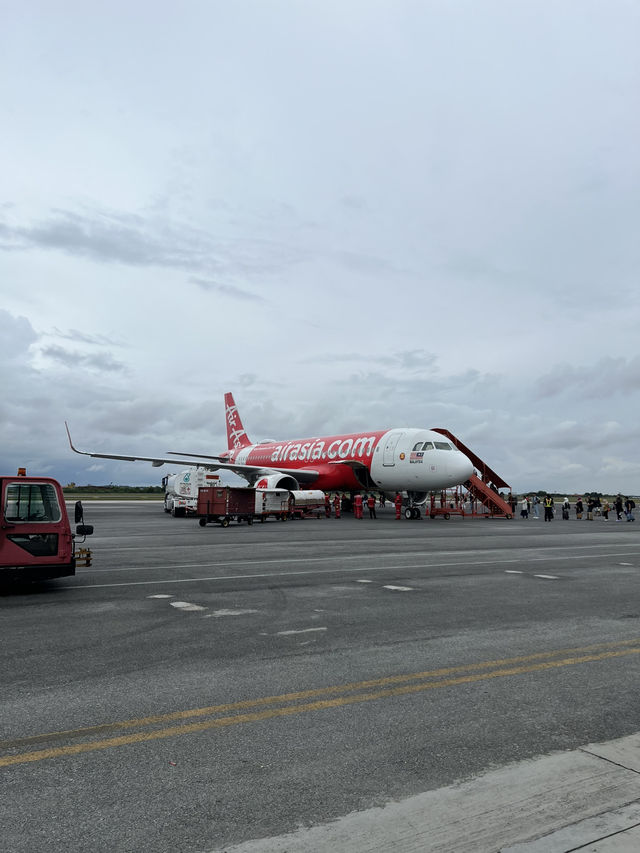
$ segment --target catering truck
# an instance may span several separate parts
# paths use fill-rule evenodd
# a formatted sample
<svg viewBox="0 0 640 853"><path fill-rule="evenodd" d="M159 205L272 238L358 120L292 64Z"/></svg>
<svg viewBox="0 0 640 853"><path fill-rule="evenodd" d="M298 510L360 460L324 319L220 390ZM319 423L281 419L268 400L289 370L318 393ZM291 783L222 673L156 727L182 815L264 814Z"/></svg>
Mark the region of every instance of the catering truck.
<svg viewBox="0 0 640 853"><path fill-rule="evenodd" d="M74 575L77 564L90 565L91 555L89 549L77 548L75 536L84 537L93 533L93 526L83 524L83 512L81 502L77 502L75 508L75 533L72 532L60 484L52 478L27 476L25 469L19 469L18 475L0 475L0 583L49 579Z"/></svg>
<svg viewBox="0 0 640 853"><path fill-rule="evenodd" d="M197 511L198 490L202 487L215 485L219 483L219 476L211 473L205 468L189 468L174 474L168 475L161 480L165 491L164 502L164 511L175 517L190 515L195 515Z"/></svg>

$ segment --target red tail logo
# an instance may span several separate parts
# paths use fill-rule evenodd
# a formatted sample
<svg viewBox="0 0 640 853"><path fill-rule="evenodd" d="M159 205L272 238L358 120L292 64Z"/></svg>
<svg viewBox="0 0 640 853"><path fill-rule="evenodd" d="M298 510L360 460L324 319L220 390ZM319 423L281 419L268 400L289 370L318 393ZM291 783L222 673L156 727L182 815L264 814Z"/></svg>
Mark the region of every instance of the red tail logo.
<svg viewBox="0 0 640 853"><path fill-rule="evenodd" d="M251 443L245 431L234 400L232 393L226 393L224 398L225 402L225 416L226 422L228 450L234 450L250 445Z"/></svg>

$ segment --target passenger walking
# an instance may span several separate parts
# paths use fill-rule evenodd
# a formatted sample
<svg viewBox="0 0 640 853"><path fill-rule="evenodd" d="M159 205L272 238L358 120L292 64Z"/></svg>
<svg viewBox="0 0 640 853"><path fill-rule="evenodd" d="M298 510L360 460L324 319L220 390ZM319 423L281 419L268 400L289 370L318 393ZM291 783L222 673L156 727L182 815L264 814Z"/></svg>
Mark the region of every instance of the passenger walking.
<svg viewBox="0 0 640 853"><path fill-rule="evenodd" d="M528 518L529 506L528 497L524 496L521 502L521 508L520 512L521 518Z"/></svg>
<svg viewBox="0 0 640 853"><path fill-rule="evenodd" d="M402 496L400 492L396 492L396 495L394 501L395 510L395 514L396 520L400 520L402 512Z"/></svg>
<svg viewBox="0 0 640 853"><path fill-rule="evenodd" d="M593 511L595 503L593 497L589 496L587 498L587 520L593 520Z"/></svg>
<svg viewBox="0 0 640 853"><path fill-rule="evenodd" d="M568 497L565 497L562 507L562 516L563 520L568 520L570 511L570 503Z"/></svg>
<svg viewBox="0 0 640 853"><path fill-rule="evenodd" d="M576 519L582 519L584 508L582 498L578 497L575 508L576 512Z"/></svg>
<svg viewBox="0 0 640 853"><path fill-rule="evenodd" d="M627 497L625 503L625 512L627 521L631 522L635 521L633 510L635 509L635 503L631 497Z"/></svg>
<svg viewBox="0 0 640 853"><path fill-rule="evenodd" d="M538 495L535 495L533 499L533 518L539 520L539 513L540 499Z"/></svg>
<svg viewBox="0 0 640 853"><path fill-rule="evenodd" d="M610 506L609 502L605 499L602 505L602 514L604 518L604 521L608 521L608 514L610 510Z"/></svg>
<svg viewBox="0 0 640 853"><path fill-rule="evenodd" d="M621 494L618 494L615 500L614 506L616 511L617 516L616 521L622 521L623 502Z"/></svg>
<svg viewBox="0 0 640 853"><path fill-rule="evenodd" d="M545 512L544 519L546 521L553 521L553 514L554 502L552 497L547 494L544 500L544 508Z"/></svg>
<svg viewBox="0 0 640 853"><path fill-rule="evenodd" d="M373 519L377 518L376 514L375 503L375 496L372 494L370 494L367 499L367 505L369 512L369 517Z"/></svg>
<svg viewBox="0 0 640 853"><path fill-rule="evenodd" d="M357 519L362 519L363 515L363 499L361 494L357 493L354 498L353 502L354 512L354 517Z"/></svg>

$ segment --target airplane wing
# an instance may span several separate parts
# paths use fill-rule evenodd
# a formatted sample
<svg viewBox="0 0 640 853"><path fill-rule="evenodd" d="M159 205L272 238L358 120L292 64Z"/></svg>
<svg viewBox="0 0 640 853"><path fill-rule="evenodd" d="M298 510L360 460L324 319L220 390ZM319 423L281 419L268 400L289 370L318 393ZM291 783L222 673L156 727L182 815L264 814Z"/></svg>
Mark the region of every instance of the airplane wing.
<svg viewBox="0 0 640 853"><path fill-rule="evenodd" d="M72 451L95 458L100 458L134 462L135 461L143 461L150 462L153 467L160 467L165 464L176 465L180 464L191 467L198 466L212 471L221 470L228 470L250 481L276 473L281 473L291 475L302 484L312 482L319 476L319 472L311 469L292 469L239 464L235 464L231 462L219 461L220 457L197 456L196 454L179 454L189 458L180 459L178 453L171 458L163 457L153 457L99 453L90 452L79 450L73 445L67 422L65 422L65 426Z"/></svg>

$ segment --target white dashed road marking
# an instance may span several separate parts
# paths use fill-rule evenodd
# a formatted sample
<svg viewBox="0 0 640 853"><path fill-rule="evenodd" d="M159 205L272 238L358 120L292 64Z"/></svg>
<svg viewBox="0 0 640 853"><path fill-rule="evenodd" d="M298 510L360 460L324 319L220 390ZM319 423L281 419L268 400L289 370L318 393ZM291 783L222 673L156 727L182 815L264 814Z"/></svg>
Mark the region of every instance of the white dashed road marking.
<svg viewBox="0 0 640 853"><path fill-rule="evenodd" d="M185 612L189 611L202 611L207 609L201 606L187 602L179 601L171 602L170 603L171 606Z"/></svg>
<svg viewBox="0 0 640 853"><path fill-rule="evenodd" d="M560 579L556 576L547 575L541 574L536 574L533 576L538 578L545 579Z"/></svg>
<svg viewBox="0 0 640 853"><path fill-rule="evenodd" d="M297 630L290 630L277 632L277 636L286 636L306 633L327 631L327 627L316 627L312 628Z"/></svg>
<svg viewBox="0 0 640 853"><path fill-rule="evenodd" d="M258 613L260 611L253 609L239 609L235 610L229 609L221 609L208 614L203 618L217 618L231 616L241 616L241 615Z"/></svg>
<svg viewBox="0 0 640 853"><path fill-rule="evenodd" d="M505 570L505 573L518 574L524 574L524 572L523 571L515 570Z"/></svg>
<svg viewBox="0 0 640 853"><path fill-rule="evenodd" d="M167 599L173 597L172 595L164 594L157 594L153 595L147 596L147 598L154 599Z"/></svg>
<svg viewBox="0 0 640 853"><path fill-rule="evenodd" d="M414 588L402 586L386 585L385 584L382 588L394 591L413 591Z"/></svg>

